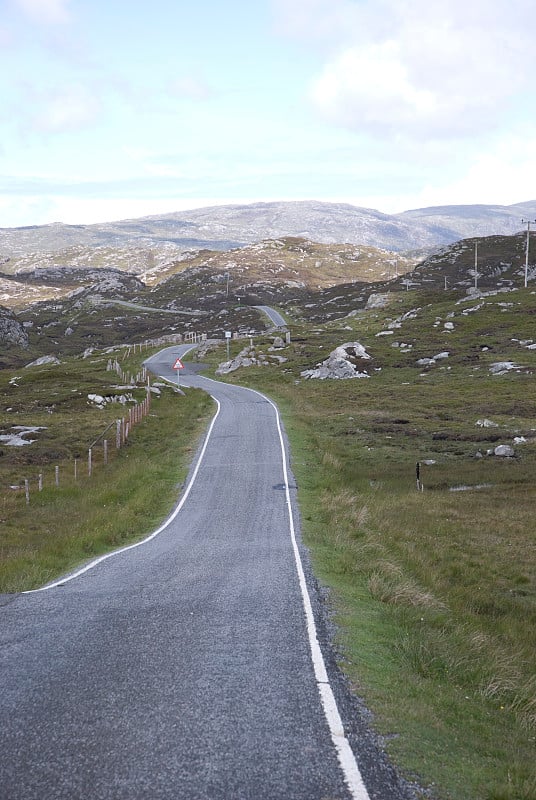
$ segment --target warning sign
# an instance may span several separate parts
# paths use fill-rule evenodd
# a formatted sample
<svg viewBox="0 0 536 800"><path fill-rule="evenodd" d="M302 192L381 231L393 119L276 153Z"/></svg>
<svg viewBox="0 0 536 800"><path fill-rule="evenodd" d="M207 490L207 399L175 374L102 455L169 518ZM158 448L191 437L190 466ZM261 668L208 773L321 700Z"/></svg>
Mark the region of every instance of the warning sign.
<svg viewBox="0 0 536 800"><path fill-rule="evenodd" d="M177 358L173 366L173 369L178 370L184 369L184 365L183 364L179 358Z"/></svg>

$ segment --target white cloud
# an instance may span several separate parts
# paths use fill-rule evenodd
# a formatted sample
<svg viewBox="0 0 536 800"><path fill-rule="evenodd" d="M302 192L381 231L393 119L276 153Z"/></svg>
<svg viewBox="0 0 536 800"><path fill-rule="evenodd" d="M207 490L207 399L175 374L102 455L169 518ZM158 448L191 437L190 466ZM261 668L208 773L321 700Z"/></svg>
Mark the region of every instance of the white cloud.
<svg viewBox="0 0 536 800"><path fill-rule="evenodd" d="M177 96L200 101L208 100L214 95L214 91L204 79L198 76L192 75L184 75L171 82L170 86L170 90L172 94Z"/></svg>
<svg viewBox="0 0 536 800"><path fill-rule="evenodd" d="M285 35L304 40L313 39L317 42L321 41L340 40L342 32L364 15L364 7L359 8L352 0L271 0L275 19L275 27L278 32Z"/></svg>
<svg viewBox="0 0 536 800"><path fill-rule="evenodd" d="M511 114L517 95L530 85L536 64L536 54L528 21L534 12L530 0L513 0L507 5L501 0L471 0L451 0L447 3L431 3L427 0L329 0L273 0L281 28L298 38L308 37L317 47L322 28L326 32L327 51L319 53L323 63L312 83L310 94L313 104L325 119L352 130L379 135L424 138L482 134L483 129L499 126Z"/></svg>
<svg viewBox="0 0 536 800"><path fill-rule="evenodd" d="M21 9L29 18L39 22L54 24L63 23L67 22L69 18L69 7L70 0L14 0L15 5Z"/></svg>
<svg viewBox="0 0 536 800"><path fill-rule="evenodd" d="M525 134L519 133L509 136L477 155L473 162L464 175L451 182L447 182L441 187L425 186L421 194L427 205L445 203L474 203L511 204L536 199L536 152L533 145L536 137L536 130Z"/></svg>
<svg viewBox="0 0 536 800"><path fill-rule="evenodd" d="M54 222L62 222L66 224L90 224L149 216L220 205L233 204L244 204L259 201L260 197L245 197L241 198L215 197L165 198L161 199L126 196L111 198L85 198L77 196L31 195L16 197L0 195L0 212L3 227L17 227L29 224L27 220L32 219L31 224L48 224Z"/></svg>
<svg viewBox="0 0 536 800"><path fill-rule="evenodd" d="M536 131L520 131L495 142L474 155L471 161L462 169L453 164L453 171L436 170L426 178L419 180L420 188L412 190L401 184L398 191L380 178L377 183L377 191L338 199L355 204L378 209L387 213L395 213L410 209L449 204L487 204L508 205L536 199L536 152L532 145L536 137Z"/></svg>
<svg viewBox="0 0 536 800"><path fill-rule="evenodd" d="M101 104L98 98L81 85L70 85L52 94L47 98L41 111L33 118L33 125L37 130L47 133L55 133L80 130L93 124L101 112Z"/></svg>
<svg viewBox="0 0 536 800"><path fill-rule="evenodd" d="M335 61L325 67L324 71L313 87L311 97L316 105L326 117L345 126L359 130L382 129L395 132L401 128L406 129L421 125L438 114L438 97L436 92L417 86L411 79L407 69L401 61L398 47L393 41L378 45L373 45L366 48L345 50Z"/></svg>

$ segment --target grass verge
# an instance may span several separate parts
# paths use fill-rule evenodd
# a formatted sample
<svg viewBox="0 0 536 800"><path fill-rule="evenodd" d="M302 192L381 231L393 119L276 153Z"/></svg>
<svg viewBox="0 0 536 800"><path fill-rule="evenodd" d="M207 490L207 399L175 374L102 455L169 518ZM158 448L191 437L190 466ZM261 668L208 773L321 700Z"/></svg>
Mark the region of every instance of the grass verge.
<svg viewBox="0 0 536 800"><path fill-rule="evenodd" d="M536 415L532 372L526 369L500 376L490 374L489 363L504 360L532 362L532 356L522 351L518 341L527 339L527 318L486 309L487 318L460 318L453 333L432 326L439 311L423 309L426 328L409 317L403 340L415 342L411 355L395 352L390 339L374 337L386 321L369 317L344 326L294 329L292 346L283 351L287 361L283 366L243 369L228 378L264 391L279 404L291 443L292 467L298 484L303 534L311 550L316 575L331 591L342 668L374 714L374 724L390 754L407 776L430 788L426 796L452 800L533 800L536 796L536 556L533 544L536 454L533 429ZM367 381L304 381L299 371L326 357L332 347L353 338L363 342L381 368ZM515 437L525 437L514 458L501 459L487 454L499 443L512 443ZM449 350L449 359L442 368L423 369L415 363L418 358ZM488 332L482 352L477 354L476 323ZM419 460L425 492L416 492L415 463ZM494 423L488 428L476 423L488 416Z"/></svg>
<svg viewBox="0 0 536 800"><path fill-rule="evenodd" d="M53 414L41 415L35 403L44 380L25 378L26 386L17 396L10 390L9 403L19 402L18 412L6 414L10 423L36 424L46 421L47 427L37 446L1 450L0 475L3 479L0 495L0 592L14 592L38 587L88 559L143 537L156 528L168 514L176 501L193 455L195 445L213 412L213 403L207 395L197 390L188 390L180 397L170 388L162 388L160 396L153 400L150 414L134 428L126 444L117 453L112 447L108 464L104 464L102 454L94 459L92 476L88 478L85 461L81 459L78 476L74 479L73 462L75 454L85 454L87 446L119 412L116 407L102 411L89 407L81 387L105 392L110 379L99 363L83 366L74 360L66 363L50 382L54 389L56 402ZM21 475L30 475L32 488L30 504L26 504L24 492L9 489L7 481ZM60 467L60 486L56 487L53 477L53 464ZM38 472L45 472L43 491L36 491ZM66 397L64 407L57 399L61 396ZM35 391L29 400L30 384ZM145 391L134 387L133 394Z"/></svg>

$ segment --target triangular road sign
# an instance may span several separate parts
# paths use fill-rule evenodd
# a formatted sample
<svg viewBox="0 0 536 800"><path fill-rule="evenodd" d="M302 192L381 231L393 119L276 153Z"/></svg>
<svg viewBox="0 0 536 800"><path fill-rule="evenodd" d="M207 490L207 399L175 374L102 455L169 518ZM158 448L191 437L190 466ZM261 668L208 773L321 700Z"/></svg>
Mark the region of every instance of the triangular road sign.
<svg viewBox="0 0 536 800"><path fill-rule="evenodd" d="M180 359L178 358L177 358L173 366L173 369L179 370L184 368L184 366Z"/></svg>

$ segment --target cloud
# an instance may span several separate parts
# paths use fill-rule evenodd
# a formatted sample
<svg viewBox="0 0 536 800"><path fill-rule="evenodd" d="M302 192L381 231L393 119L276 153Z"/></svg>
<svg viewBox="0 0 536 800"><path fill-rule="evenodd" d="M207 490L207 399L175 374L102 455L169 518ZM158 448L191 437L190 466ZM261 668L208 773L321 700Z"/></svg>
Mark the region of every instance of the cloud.
<svg viewBox="0 0 536 800"><path fill-rule="evenodd" d="M40 112L33 117L33 127L39 131L46 133L58 133L83 129L93 124L101 113L101 103L98 98L82 85L70 85L48 95Z"/></svg>
<svg viewBox="0 0 536 800"><path fill-rule="evenodd" d="M514 0L507 6L500 0L474 0L470 3L460 0L437 4L424 0L329 0L274 0L274 6L279 15L279 28L292 36L309 39L316 49L324 30L323 48L317 51L322 63L311 83L309 97L315 109L328 121L359 132L389 137L426 137L479 136L483 130L499 126L512 114L521 92L529 86L536 64L536 54L526 20L532 12L530 0Z"/></svg>
<svg viewBox="0 0 536 800"><path fill-rule="evenodd" d="M38 22L43 22L49 24L61 24L66 23L69 19L69 7L70 0L13 0L14 4L29 18Z"/></svg>
<svg viewBox="0 0 536 800"><path fill-rule="evenodd" d="M204 101L209 99L214 96L214 91L204 79L198 76L192 75L184 75L172 81L170 85L170 90L173 95L189 99L200 101Z"/></svg>

